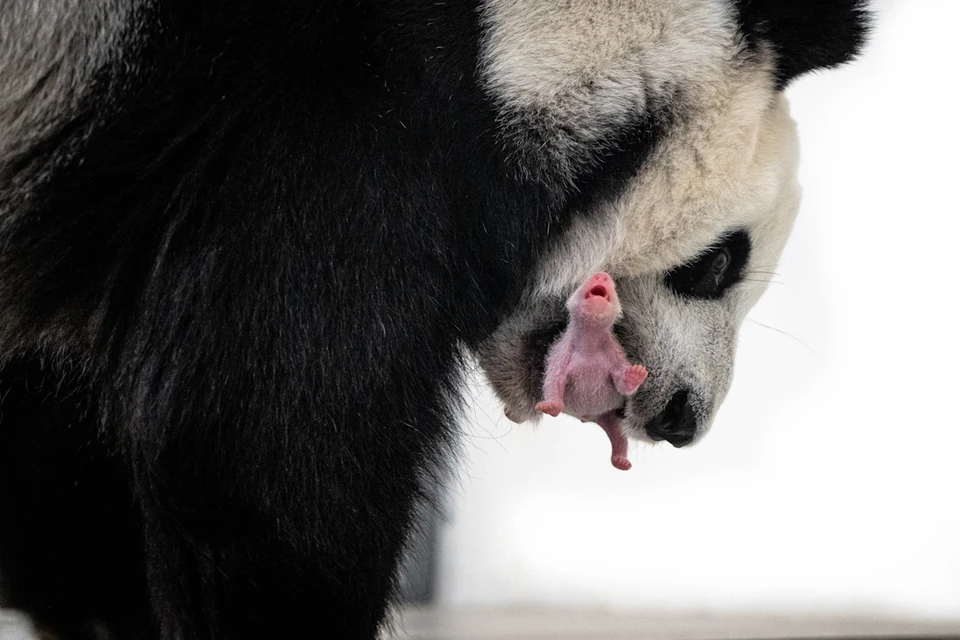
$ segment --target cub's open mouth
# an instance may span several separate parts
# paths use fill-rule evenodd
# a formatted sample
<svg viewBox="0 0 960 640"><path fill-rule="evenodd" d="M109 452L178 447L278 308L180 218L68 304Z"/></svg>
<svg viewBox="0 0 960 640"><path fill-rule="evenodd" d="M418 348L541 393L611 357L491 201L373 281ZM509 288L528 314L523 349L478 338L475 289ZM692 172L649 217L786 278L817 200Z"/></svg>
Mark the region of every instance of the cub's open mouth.
<svg viewBox="0 0 960 640"><path fill-rule="evenodd" d="M586 294L585 298L589 299L598 297L610 301L611 298L610 293L607 287L603 285L595 285Z"/></svg>

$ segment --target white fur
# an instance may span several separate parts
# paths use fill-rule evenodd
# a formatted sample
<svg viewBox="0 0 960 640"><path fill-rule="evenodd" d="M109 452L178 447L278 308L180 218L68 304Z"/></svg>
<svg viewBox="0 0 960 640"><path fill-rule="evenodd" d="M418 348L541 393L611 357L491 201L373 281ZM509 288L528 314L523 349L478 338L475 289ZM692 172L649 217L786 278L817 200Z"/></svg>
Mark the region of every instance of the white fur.
<svg viewBox="0 0 960 640"><path fill-rule="evenodd" d="M725 50L730 46L734 33L729 6L723 0L691 0L672 2L649 0L487 0L482 11L486 32L482 56L482 70L488 90L500 106L503 131L531 155L526 166L548 166L570 176L602 148L611 131L616 131L652 105L664 101L702 75L718 73Z"/></svg>
<svg viewBox="0 0 960 640"><path fill-rule="evenodd" d="M605 215L588 221L578 220L563 246L544 265L537 285L542 292L564 291L598 268L605 267L614 275L631 275L666 270L693 257L726 230L763 225L782 238L775 245L783 244L799 204L796 176L798 156L795 126L790 117L785 97L772 92L769 73L760 64L756 70L731 72L728 82L711 85L712 95L704 92L679 125L672 129L619 198L605 206ZM758 238L763 246L767 232Z"/></svg>
<svg viewBox="0 0 960 640"><path fill-rule="evenodd" d="M19 152L25 151L52 131L62 117L78 105L96 72L108 62L118 47L138 3L127 0L4 0L0 5L0 170L5 161Z"/></svg>
<svg viewBox="0 0 960 640"><path fill-rule="evenodd" d="M604 141L645 109L670 108L674 123L621 194L595 215L578 218L557 250L544 261L530 293L531 301L566 295L595 270L607 270L619 283L631 350L651 371L650 377L627 407L627 425L634 436L643 438L642 425L659 413L677 390L687 389L700 424L698 437L706 431L731 382L736 334L746 314L765 288L762 276L750 276L717 300L685 299L664 286L663 273L697 256L726 232L742 229L750 234L752 250L747 273L757 264L769 270L778 261L799 206L797 136L785 97L775 89L773 55L767 50L747 53L736 34L726 1L708 0L567 1L489 0L485 12L489 33L484 52L484 71L488 88L501 104L503 133L521 144L524 127L537 127L544 146L526 161L542 161L573 171L588 161ZM515 415L531 416L531 408L509 384L509 355L498 355L499 361L484 363L497 371L498 389ZM528 331L537 302L517 315L516 331ZM496 339L516 344L509 321ZM491 349L487 353L513 354L517 351ZM520 365L515 375L529 375Z"/></svg>

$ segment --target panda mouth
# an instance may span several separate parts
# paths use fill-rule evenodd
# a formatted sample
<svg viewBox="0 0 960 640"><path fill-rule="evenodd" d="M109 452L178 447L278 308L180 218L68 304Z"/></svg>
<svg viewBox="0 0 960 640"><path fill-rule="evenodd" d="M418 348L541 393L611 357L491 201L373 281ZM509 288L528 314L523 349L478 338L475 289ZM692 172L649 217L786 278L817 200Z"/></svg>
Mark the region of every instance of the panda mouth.
<svg viewBox="0 0 960 640"><path fill-rule="evenodd" d="M585 296L586 299L597 298L602 298L609 302L611 299L611 295L609 289L603 285L596 285L589 289Z"/></svg>

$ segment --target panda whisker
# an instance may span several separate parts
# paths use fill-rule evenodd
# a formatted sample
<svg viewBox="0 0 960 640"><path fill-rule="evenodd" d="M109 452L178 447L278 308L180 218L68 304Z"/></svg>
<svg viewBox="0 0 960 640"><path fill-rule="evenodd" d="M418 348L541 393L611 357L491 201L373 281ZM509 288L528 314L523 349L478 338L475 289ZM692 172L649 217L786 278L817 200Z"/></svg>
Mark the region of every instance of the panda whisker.
<svg viewBox="0 0 960 640"><path fill-rule="evenodd" d="M807 343L796 336L788 332L766 324L751 318L747 318L747 320L754 324L785 336L798 343L820 359L824 357Z"/></svg>

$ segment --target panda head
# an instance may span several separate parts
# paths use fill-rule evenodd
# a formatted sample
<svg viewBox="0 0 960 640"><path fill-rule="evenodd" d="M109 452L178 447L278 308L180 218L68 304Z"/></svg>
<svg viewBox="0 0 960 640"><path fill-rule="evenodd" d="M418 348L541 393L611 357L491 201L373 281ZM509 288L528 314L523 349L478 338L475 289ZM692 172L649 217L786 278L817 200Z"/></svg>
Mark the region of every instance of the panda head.
<svg viewBox="0 0 960 640"><path fill-rule="evenodd" d="M738 331L748 311L759 299L785 245L800 203L797 135L783 90L798 75L839 65L855 57L865 39L868 17L861 1L776 0L645 0L552 2L548 0L489 0L484 7L483 79L498 107L501 138L515 149L516 169L537 180L547 175L571 183L614 151L630 152L632 139L642 157L614 193L579 214L558 243L543 259L520 304L479 351L480 360L494 388L512 417L535 419L547 350L566 325L565 299L589 274L603 269L615 278L624 312L614 329L630 361L646 365L650 376L624 408L624 429L633 438L685 446L705 435L730 386Z"/></svg>

